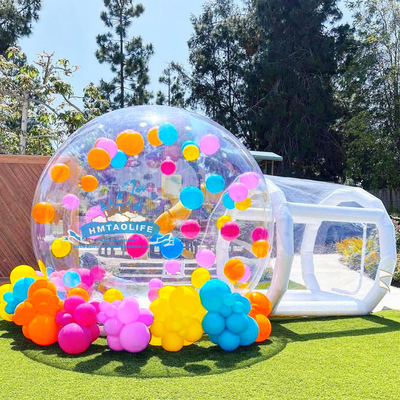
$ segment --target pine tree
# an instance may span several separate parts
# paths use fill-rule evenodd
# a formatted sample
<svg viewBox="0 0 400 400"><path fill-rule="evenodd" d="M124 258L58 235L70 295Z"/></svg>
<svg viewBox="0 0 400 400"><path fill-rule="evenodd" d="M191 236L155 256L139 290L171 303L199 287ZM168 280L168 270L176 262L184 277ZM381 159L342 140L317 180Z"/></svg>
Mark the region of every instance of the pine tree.
<svg viewBox="0 0 400 400"><path fill-rule="evenodd" d="M166 86L167 92L166 96L161 90L157 94L156 104L184 108L185 106L185 88L183 84L183 80L179 73L181 69L180 65L175 65L175 63L170 63L167 68L163 70L163 75L159 78L159 82Z"/></svg>
<svg viewBox="0 0 400 400"><path fill-rule="evenodd" d="M106 63L110 64L110 69L115 75L113 79L109 82L101 81L100 87L102 91L109 99L112 108L121 108L132 105L148 104L153 95L146 88L150 82L148 65L150 57L154 52L152 44L144 45L140 36L129 39L129 28L132 24L133 19L141 16L144 12L144 8L142 4L133 5L133 0L104 0L104 4L107 10L102 12L100 16L106 27L110 29L106 34L101 34L96 37L96 41L99 47L95 54L100 63Z"/></svg>

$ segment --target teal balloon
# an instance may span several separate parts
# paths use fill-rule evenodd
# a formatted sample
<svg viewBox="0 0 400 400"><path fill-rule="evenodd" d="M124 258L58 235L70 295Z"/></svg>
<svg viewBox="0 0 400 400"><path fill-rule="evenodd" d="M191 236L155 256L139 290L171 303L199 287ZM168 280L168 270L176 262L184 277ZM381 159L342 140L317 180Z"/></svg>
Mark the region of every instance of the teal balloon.
<svg viewBox="0 0 400 400"><path fill-rule="evenodd" d="M14 285L13 290L14 299L18 301L18 303L23 302L28 296L28 291L30 287L35 281L35 279L28 277L27 277L19 279Z"/></svg>
<svg viewBox="0 0 400 400"><path fill-rule="evenodd" d="M76 287L80 284L81 280L80 276L77 272L73 271L68 271L64 274L63 278L63 282L67 287L72 288Z"/></svg>
<svg viewBox="0 0 400 400"><path fill-rule="evenodd" d="M223 190L225 186L225 180L221 175L217 174L211 174L213 175L209 175L206 179L206 187L209 192L214 194L223 191Z"/></svg>
<svg viewBox="0 0 400 400"><path fill-rule="evenodd" d="M201 207L204 201L204 196L201 190L200 189L193 186L188 186L181 191L180 196L180 200L184 207L189 208L187 209L193 210L197 209Z"/></svg>
<svg viewBox="0 0 400 400"><path fill-rule="evenodd" d="M164 122L159 125L158 132L158 136L160 141L165 145L172 145L177 141L178 137L178 132L176 127L172 124L167 122Z"/></svg>
<svg viewBox="0 0 400 400"><path fill-rule="evenodd" d="M119 150L118 150L116 155L112 158L111 162L111 166L116 169L121 169L126 165L127 161L127 157L125 153L123 151Z"/></svg>
<svg viewBox="0 0 400 400"><path fill-rule="evenodd" d="M247 329L248 323L248 316L243 313L234 313L227 317L226 322L227 329L234 333L239 334L243 332Z"/></svg>
<svg viewBox="0 0 400 400"><path fill-rule="evenodd" d="M204 308L208 311L215 311L219 312L220 308L224 303L224 297L231 293L229 286L224 282L218 279L213 279L208 281L201 287L200 292L200 296L201 302Z"/></svg>
<svg viewBox="0 0 400 400"><path fill-rule="evenodd" d="M221 348L226 351L233 351L237 349L240 343L240 336L226 329L220 334L218 342Z"/></svg>
<svg viewBox="0 0 400 400"><path fill-rule="evenodd" d="M223 198L223 203L226 208L229 209L233 209L235 208L235 204L233 200L230 197L228 192L224 194L222 200Z"/></svg>
<svg viewBox="0 0 400 400"><path fill-rule="evenodd" d="M240 339L240 345L242 346L246 346L250 345L255 342L258 336L259 332L259 328L256 321L252 318L248 316L247 315L248 321L248 325L245 331L243 332L239 335Z"/></svg>
<svg viewBox="0 0 400 400"><path fill-rule="evenodd" d="M205 333L209 335L218 335L222 333L224 331L225 327L225 319L220 313L216 312L208 312L204 317L202 323L203 328Z"/></svg>

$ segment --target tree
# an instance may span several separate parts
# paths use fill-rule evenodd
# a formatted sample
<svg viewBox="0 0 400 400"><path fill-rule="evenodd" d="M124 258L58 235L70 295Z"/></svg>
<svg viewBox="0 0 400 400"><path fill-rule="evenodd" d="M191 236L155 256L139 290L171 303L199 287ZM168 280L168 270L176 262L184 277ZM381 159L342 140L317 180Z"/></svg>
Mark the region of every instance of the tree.
<svg viewBox="0 0 400 400"><path fill-rule="evenodd" d="M167 94L165 95L162 91L158 91L157 95L156 104L184 108L185 106L185 92L186 92L182 77L180 76L180 72L182 69L182 67L174 63L170 63L167 68L163 70L163 75L159 78L159 82L167 86Z"/></svg>
<svg viewBox="0 0 400 400"><path fill-rule="evenodd" d="M348 103L349 113L341 121L345 141L346 155L348 159L354 161L348 163L346 170L347 177L362 184L366 188L398 187L400 183L400 178L392 172L400 168L400 2L396 0L359 0L345 2L353 14L356 39L359 41L359 46L350 63L338 81L338 92L342 100ZM362 146L366 156L355 156L354 149Z"/></svg>
<svg viewBox="0 0 400 400"><path fill-rule="evenodd" d="M247 95L247 117L251 124L251 129L258 132L259 138L258 150L271 150L283 155L283 161L278 167L280 173L298 177L337 181L343 176L344 160L340 135L332 127L339 115L334 96L332 81L336 74L342 54L346 47L346 42L350 29L348 25L337 25L342 15L335 0L253 0L252 5L253 25L256 31L259 45L253 59L252 66L246 71Z"/></svg>
<svg viewBox="0 0 400 400"><path fill-rule="evenodd" d="M16 44L18 40L21 36L26 36L30 34L32 30L32 22L38 20L38 12L41 7L41 0L2 0L0 3L0 54L4 54L7 48Z"/></svg>
<svg viewBox="0 0 400 400"><path fill-rule="evenodd" d="M27 63L19 47L13 47L8 49L5 56L0 56L0 153L41 154L51 154L53 147L57 147L66 137L92 118L101 114L108 102L102 99L98 89L93 84L89 84L84 91L83 102L84 108L78 106L71 85L62 78L70 76L80 67L71 65L67 59L60 59L54 62L54 54L43 53L38 55L38 59L32 64Z"/></svg>
<svg viewBox="0 0 400 400"><path fill-rule="evenodd" d="M96 40L99 47L95 54L100 63L108 63L115 76L109 83L102 80L100 86L102 91L110 100L112 108L122 108L128 105L148 104L153 95L146 88L150 82L148 65L150 57L154 52L152 44L144 45L141 37L134 37L128 41L128 29L132 24L132 20L141 16L145 9L142 4L133 5L133 0L104 0L104 4L107 10L102 12L100 16L105 25L110 31L105 34L97 35Z"/></svg>

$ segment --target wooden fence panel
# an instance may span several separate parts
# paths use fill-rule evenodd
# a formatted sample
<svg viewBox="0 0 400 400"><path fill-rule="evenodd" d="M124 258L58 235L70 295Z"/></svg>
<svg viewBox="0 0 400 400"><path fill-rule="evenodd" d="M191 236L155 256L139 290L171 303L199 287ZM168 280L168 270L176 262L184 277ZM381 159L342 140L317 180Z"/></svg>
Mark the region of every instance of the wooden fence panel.
<svg viewBox="0 0 400 400"><path fill-rule="evenodd" d="M37 183L42 172L50 157L36 156L0 155L0 278L5 278L9 276L11 270L16 266L22 264L30 265L37 270L37 265L32 246L30 221L31 217L31 210L33 198Z"/></svg>
<svg viewBox="0 0 400 400"><path fill-rule="evenodd" d="M400 210L400 189L381 189L377 190L372 190L369 192L381 200L386 208L389 212L399 212Z"/></svg>

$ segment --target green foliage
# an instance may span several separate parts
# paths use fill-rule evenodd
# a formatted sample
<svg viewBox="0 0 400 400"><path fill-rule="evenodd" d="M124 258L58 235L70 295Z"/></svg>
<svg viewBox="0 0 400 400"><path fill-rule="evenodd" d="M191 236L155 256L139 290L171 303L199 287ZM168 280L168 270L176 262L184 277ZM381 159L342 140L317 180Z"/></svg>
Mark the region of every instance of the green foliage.
<svg viewBox="0 0 400 400"><path fill-rule="evenodd" d="M184 85L183 80L179 73L183 69L179 64L170 63L167 68L163 70L163 75L159 78L159 82L167 87L167 94L165 95L162 91L158 91L156 100L156 104L161 105L168 105L168 106L184 108L185 106L185 96L186 90Z"/></svg>
<svg viewBox="0 0 400 400"><path fill-rule="evenodd" d="M29 35L32 30L32 22L37 21L38 19L38 12L41 7L41 0L2 0L0 3L0 54L5 54L8 47L15 45L20 37Z"/></svg>
<svg viewBox="0 0 400 400"><path fill-rule="evenodd" d="M128 39L129 32L128 31L134 18L140 17L145 10L142 4L133 5L133 0L103 0L107 11L103 11L100 16L106 27L110 29L107 33L98 35L96 41L99 47L95 54L99 62L110 64L110 69L114 74L114 78L109 82L101 81L100 86L101 91L106 98L110 101L111 108L115 109L133 105L148 104L153 95L146 88L150 81L148 64L150 58L154 52L152 44L144 45L141 36Z"/></svg>

